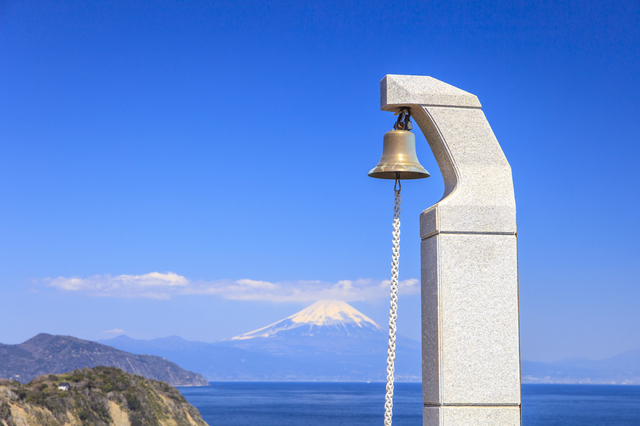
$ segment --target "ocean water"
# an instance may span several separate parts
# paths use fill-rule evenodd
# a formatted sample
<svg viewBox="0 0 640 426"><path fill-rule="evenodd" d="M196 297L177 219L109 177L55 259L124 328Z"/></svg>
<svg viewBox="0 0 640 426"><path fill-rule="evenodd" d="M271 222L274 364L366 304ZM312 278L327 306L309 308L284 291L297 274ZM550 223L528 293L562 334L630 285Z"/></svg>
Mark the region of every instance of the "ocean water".
<svg viewBox="0 0 640 426"><path fill-rule="evenodd" d="M204 420L211 426L246 426L250 425L279 426L324 426L329 425L348 426L383 425L385 383L379 383L216 382L207 387L179 387L186 400L199 410ZM522 386L523 426L596 426L640 426L640 386L592 385L531 385ZM417 383L396 383L395 388L393 424L399 426L421 426L421 385Z"/></svg>
<svg viewBox="0 0 640 426"><path fill-rule="evenodd" d="M384 403L385 383L371 383L273 382L212 382L210 387L184 387L178 388L187 400L199 410L203 418L209 425L240 426L256 425L271 426L312 426L329 425L368 426L382 423L384 412ZM399 426L419 425L421 420L421 385L417 383L397 383L395 387L394 410L394 424Z"/></svg>
<svg viewBox="0 0 640 426"><path fill-rule="evenodd" d="M525 384L522 388L523 420L523 426L536 426L541 425L556 426L565 425L576 426L580 425L589 426L593 425L610 426L640 426L640 386L612 385L559 385Z"/></svg>

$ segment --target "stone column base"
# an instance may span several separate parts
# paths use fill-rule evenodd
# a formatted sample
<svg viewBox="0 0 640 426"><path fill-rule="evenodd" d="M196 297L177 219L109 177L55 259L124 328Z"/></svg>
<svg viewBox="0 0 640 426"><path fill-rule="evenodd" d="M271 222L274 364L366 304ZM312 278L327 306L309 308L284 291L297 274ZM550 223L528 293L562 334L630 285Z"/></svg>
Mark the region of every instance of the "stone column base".
<svg viewBox="0 0 640 426"><path fill-rule="evenodd" d="M423 408L423 426L493 426L497 425L506 426L521 426L521 406L428 406Z"/></svg>

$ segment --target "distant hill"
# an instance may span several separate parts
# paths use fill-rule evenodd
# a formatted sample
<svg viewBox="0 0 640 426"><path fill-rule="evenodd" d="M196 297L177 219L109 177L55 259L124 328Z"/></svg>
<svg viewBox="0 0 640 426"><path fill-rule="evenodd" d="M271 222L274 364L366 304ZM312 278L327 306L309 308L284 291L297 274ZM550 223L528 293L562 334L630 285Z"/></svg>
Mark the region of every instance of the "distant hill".
<svg viewBox="0 0 640 426"><path fill-rule="evenodd" d="M136 340L123 335L112 339L100 341L101 343L136 354L153 354L170 360L190 370L199 372L209 381L225 381L282 380L300 372L305 366L300 366L288 359L283 359L268 354L252 352L233 347L227 347L209 343L188 341L176 336L151 340Z"/></svg>
<svg viewBox="0 0 640 426"><path fill-rule="evenodd" d="M166 426L206 426L197 409L187 403L178 390L165 383L142 378L112 367L96 367L91 370L87 368L60 375L47 375L38 377L26 385L0 378L0 426L33 425L62 426L69 425L115 426L147 425ZM69 384L69 390L59 389L59 384Z"/></svg>
<svg viewBox="0 0 640 426"><path fill-rule="evenodd" d="M627 352L601 360L592 360L584 358L573 358L550 363L527 361L522 360L522 383L555 383L578 384L627 384L640 385L640 350Z"/></svg>
<svg viewBox="0 0 640 426"><path fill-rule="evenodd" d="M0 378L13 379L23 383L28 382L38 376L48 374L58 374L77 369L87 367L91 368L99 365L116 367L128 372L150 379L163 381L174 386L205 386L209 384L201 375L185 370L174 363L157 356L132 354L109 346L68 336L59 336L42 333L18 345L10 345L0 344Z"/></svg>
<svg viewBox="0 0 640 426"><path fill-rule="evenodd" d="M339 301L320 301L293 315L275 323L229 340L215 343L191 342L175 336L147 341L121 336L100 342L120 349L140 354L144 353L162 356L187 368L198 371L211 381L241 380L309 381L384 381L386 377L386 363L388 331L346 303ZM399 381L421 381L421 346L419 342L398 336L395 378Z"/></svg>

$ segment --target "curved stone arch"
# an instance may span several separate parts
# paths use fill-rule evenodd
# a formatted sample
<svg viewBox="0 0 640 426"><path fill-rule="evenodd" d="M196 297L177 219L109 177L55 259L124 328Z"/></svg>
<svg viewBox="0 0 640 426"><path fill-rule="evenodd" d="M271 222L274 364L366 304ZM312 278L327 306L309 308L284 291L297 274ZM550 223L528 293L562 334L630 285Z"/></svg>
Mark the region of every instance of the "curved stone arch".
<svg viewBox="0 0 640 426"><path fill-rule="evenodd" d="M381 108L387 111L396 111L401 107L409 107L413 117L425 136L440 168L445 184L444 195L438 203L424 211L421 220L421 234L423 238L433 232L475 232L516 233L515 206L511 169L497 140L481 109L481 105L476 96L430 77L388 75L381 81Z"/></svg>

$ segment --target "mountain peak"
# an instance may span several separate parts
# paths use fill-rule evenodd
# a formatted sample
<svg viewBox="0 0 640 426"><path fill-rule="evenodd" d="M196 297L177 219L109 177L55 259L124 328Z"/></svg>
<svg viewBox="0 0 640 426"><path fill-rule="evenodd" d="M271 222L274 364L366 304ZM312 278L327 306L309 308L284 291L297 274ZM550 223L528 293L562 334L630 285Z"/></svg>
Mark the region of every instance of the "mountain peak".
<svg viewBox="0 0 640 426"><path fill-rule="evenodd" d="M345 302L337 300L321 300L289 317L292 322L297 323L311 324L320 326L325 325L332 325L338 323L354 323L361 327L363 323L369 323L378 327L378 325L372 320Z"/></svg>
<svg viewBox="0 0 640 426"><path fill-rule="evenodd" d="M207 381L200 375L183 369L177 365L167 360L157 356L133 354L99 343L80 339L72 336L56 335L41 333L18 345L0 345L0 377L18 378L19 381L28 382L38 376L48 374L57 374L87 367L91 368L100 365L116 367L128 372L156 380L161 380L176 386L207 385Z"/></svg>
<svg viewBox="0 0 640 426"><path fill-rule="evenodd" d="M282 320L267 326L239 336L233 337L232 340L244 340L259 337L269 337L281 331L288 330L304 326L313 327L337 327L345 329L348 327L381 330L383 329L371 319L343 301L335 300L321 300L302 310Z"/></svg>

